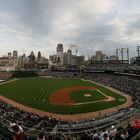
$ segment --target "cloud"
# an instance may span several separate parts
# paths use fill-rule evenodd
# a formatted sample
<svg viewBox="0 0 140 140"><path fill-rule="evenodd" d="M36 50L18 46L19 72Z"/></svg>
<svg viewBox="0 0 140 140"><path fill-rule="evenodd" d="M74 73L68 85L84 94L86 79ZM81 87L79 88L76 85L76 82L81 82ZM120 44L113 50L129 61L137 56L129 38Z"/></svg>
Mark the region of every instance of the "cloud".
<svg viewBox="0 0 140 140"><path fill-rule="evenodd" d="M64 0L12 0L6 0L8 1L1 0L0 11L0 46L4 47L5 53L10 50L17 49L20 53L24 52L28 53L32 50L37 51L41 50L47 58L51 54L55 54L56 48L57 43L63 43L66 51L70 46L72 44L77 44L78 54L88 55L92 55L98 50L102 50L109 55L114 54L116 48L123 47L129 47L131 50L139 40L140 35L139 30L139 20L140 10L139 6L140 2L136 0L100 0L96 1L90 0L81 0L77 1L73 0L68 1ZM134 56L135 54L134 48L132 52Z"/></svg>

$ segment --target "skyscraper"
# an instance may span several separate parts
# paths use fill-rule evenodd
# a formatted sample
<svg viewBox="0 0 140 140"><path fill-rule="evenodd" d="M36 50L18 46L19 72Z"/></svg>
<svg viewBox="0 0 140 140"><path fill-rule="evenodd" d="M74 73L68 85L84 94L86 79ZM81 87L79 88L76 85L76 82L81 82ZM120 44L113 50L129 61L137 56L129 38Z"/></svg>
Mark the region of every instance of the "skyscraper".
<svg viewBox="0 0 140 140"><path fill-rule="evenodd" d="M58 44L57 47L57 64L60 66L64 65L63 64L63 44Z"/></svg>
<svg viewBox="0 0 140 140"><path fill-rule="evenodd" d="M67 52L68 56L68 64L70 67L71 63L72 55L72 52L69 48Z"/></svg>
<svg viewBox="0 0 140 140"><path fill-rule="evenodd" d="M38 58L37 58L39 62L41 59L41 52L39 50L38 54Z"/></svg>
<svg viewBox="0 0 140 140"><path fill-rule="evenodd" d="M30 62L34 62L35 60L35 56L33 50L29 56L30 59L29 60Z"/></svg>
<svg viewBox="0 0 140 140"><path fill-rule="evenodd" d="M13 57L16 58L18 57L18 54L17 50L13 50Z"/></svg>

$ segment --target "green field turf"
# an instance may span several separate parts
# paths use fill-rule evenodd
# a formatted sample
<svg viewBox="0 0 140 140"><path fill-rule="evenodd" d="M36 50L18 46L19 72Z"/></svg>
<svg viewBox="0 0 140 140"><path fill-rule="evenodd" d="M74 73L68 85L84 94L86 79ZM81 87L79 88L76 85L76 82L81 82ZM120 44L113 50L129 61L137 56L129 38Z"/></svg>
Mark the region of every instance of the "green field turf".
<svg viewBox="0 0 140 140"><path fill-rule="evenodd" d="M47 79L39 78L29 78L27 79L20 79L10 83L0 85L0 94L17 102L33 108L35 108L46 111L51 112L62 114L70 114L71 112L74 114L80 113L91 112L100 110L117 106L123 104L126 100L124 97L113 92L108 89L90 82L86 82L81 80L82 79L61 79L51 78ZM107 102L90 103L81 105L69 106L52 105L50 104L48 99L50 94L58 89L66 87L70 87L71 86L93 86L95 87L105 94L113 97L116 99L115 101ZM100 93L96 91L98 90L86 90L84 91L77 91L79 92L72 91L70 94L71 99L78 103L99 100L106 98ZM87 95L87 93L92 94L92 98L82 96L86 93ZM122 99L124 100L119 100Z"/></svg>
<svg viewBox="0 0 140 140"><path fill-rule="evenodd" d="M99 90L98 92L95 88L95 90L89 90L75 91L71 91L70 94L71 99L75 101L76 102L84 102L97 101L101 100L106 99L106 97L100 93L99 94ZM85 97L85 94L89 94L92 96L86 97ZM78 93L78 97L77 99L77 95Z"/></svg>

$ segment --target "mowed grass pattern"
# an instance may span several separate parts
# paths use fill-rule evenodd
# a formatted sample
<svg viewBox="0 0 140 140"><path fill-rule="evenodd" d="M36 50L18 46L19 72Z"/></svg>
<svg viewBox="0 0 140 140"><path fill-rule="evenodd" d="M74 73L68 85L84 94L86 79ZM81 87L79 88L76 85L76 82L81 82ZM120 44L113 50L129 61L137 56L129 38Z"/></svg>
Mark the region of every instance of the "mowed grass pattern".
<svg viewBox="0 0 140 140"><path fill-rule="evenodd" d="M0 94L17 102L33 108L35 108L46 111L51 112L62 114L68 114L73 113L73 114L89 112L100 110L112 107L117 106L124 103L126 101L121 101L121 103L118 99L122 98L124 99L125 98L101 86L94 84L90 82L86 82L81 80L81 79L61 79L52 78L48 79L38 78L29 78L27 79L20 79L13 82L1 85L0 86ZM97 88L102 92L109 96L112 96L117 99L116 100L108 103L102 102L87 104L82 105L78 106L61 106L51 105L49 102L49 95L58 89L66 87L70 87L71 86L93 86ZM75 101L79 102L79 100L76 100L80 98L81 94L75 94L73 98ZM97 97L97 99L99 98L101 97ZM82 102L81 98L80 101L81 102Z"/></svg>

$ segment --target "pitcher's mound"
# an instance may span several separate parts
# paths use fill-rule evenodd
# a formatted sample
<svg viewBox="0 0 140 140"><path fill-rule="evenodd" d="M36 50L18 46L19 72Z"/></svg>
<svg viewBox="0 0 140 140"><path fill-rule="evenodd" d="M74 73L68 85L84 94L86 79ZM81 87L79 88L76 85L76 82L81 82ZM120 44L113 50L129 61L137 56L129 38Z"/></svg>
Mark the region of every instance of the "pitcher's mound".
<svg viewBox="0 0 140 140"><path fill-rule="evenodd" d="M91 97L91 94L84 94L85 97Z"/></svg>

